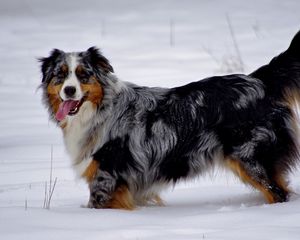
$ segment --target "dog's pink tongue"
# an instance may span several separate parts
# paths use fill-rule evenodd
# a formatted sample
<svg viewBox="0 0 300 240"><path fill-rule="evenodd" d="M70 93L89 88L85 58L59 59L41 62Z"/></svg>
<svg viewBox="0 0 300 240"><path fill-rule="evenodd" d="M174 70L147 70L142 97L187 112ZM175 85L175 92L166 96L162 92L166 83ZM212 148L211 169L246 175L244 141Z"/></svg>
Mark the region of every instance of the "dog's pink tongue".
<svg viewBox="0 0 300 240"><path fill-rule="evenodd" d="M75 108L78 103L78 101L68 100L66 101L65 101L61 103L60 102L59 108L56 114L56 118L58 121L62 121L71 110Z"/></svg>

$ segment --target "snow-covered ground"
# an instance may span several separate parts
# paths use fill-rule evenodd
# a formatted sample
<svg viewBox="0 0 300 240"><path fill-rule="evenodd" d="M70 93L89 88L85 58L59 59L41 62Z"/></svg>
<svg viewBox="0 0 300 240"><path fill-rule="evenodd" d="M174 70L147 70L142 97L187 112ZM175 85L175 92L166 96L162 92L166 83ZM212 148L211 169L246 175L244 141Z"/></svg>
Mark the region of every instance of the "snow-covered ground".
<svg viewBox="0 0 300 240"><path fill-rule="evenodd" d="M228 0L177 1L165 0L156 1L124 0L111 1L107 0L64 1L60 0L1 0L0 5L0 190L0 239L65 239L195 239L300 239L300 170L290 176L290 185L294 192L291 201L287 203L267 205L260 194L245 186L229 174L218 171L200 178L194 182L184 183L162 194L166 202L166 207L145 207L132 212L116 210L99 210L80 208L88 200L88 190L85 183L75 179L62 143L61 133L49 120L40 100L41 93L37 88L41 79L37 57L46 56L53 47L71 51L84 50L93 45L98 46L111 61L117 75L122 79L144 85L171 87L216 74L224 74L231 66L228 61L235 62L237 58L227 19L231 22L244 66L245 72L249 72L264 64L287 47L292 37L300 28L300 0L254 0L250 1ZM43 209L45 182L49 181L51 152L53 161L53 178L57 177L57 184L55 188L50 210Z"/></svg>

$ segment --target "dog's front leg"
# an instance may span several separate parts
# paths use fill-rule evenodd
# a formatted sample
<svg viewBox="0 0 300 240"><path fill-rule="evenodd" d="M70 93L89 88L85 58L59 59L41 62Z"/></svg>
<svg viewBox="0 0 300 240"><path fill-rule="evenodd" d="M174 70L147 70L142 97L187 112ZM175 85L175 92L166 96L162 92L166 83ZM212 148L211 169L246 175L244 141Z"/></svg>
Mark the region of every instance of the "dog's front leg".
<svg viewBox="0 0 300 240"><path fill-rule="evenodd" d="M90 183L89 185L90 191L90 196L89 200L88 207L93 208L106 208L113 196L113 194L116 188L116 178L109 173L105 171L100 171L102 170L98 169L93 179Z"/></svg>
<svg viewBox="0 0 300 240"><path fill-rule="evenodd" d="M98 168L97 172L92 180L89 185L90 189L90 197L88 205L89 208L111 208L118 209L131 210L135 209L135 202L131 193L128 188L128 186L124 183L120 184L119 182L117 185L117 178L106 171L102 171Z"/></svg>

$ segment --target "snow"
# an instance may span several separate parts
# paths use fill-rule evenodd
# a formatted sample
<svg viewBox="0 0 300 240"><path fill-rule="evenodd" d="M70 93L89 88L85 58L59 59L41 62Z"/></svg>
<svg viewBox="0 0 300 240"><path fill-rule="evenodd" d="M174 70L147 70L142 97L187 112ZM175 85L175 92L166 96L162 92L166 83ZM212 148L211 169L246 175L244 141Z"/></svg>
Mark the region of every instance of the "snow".
<svg viewBox="0 0 300 240"><path fill-rule="evenodd" d="M169 87L176 86L216 74L224 74L228 68L224 62L237 59L226 17L230 18L247 73L264 64L287 47L292 37L299 29L299 16L300 2L296 0L258 0L246 1L230 0L176 1L166 0L156 1L88 0L82 1L12 0L0 2L0 27L1 31L0 46L1 61L0 68L0 239L46 239L157 239L299 239L300 229L300 173L298 168L290 177L290 186L294 192L290 202L270 205L266 204L260 194L245 186L228 173L218 170L191 182L182 183L174 188L164 192L165 207L143 207L131 212L118 210L100 210L81 208L88 201L88 188L84 182L75 178L63 146L61 132L48 119L47 113L41 103L41 91L37 89L41 79L37 57L46 56L52 48L60 48L66 51L84 50L94 45L100 47L114 67L116 73L121 79L144 85ZM51 160L51 146L53 146L53 180L56 176L58 180L49 210L43 209L45 182L49 180ZM171 21L173 25L173 46L170 45L170 25Z"/></svg>

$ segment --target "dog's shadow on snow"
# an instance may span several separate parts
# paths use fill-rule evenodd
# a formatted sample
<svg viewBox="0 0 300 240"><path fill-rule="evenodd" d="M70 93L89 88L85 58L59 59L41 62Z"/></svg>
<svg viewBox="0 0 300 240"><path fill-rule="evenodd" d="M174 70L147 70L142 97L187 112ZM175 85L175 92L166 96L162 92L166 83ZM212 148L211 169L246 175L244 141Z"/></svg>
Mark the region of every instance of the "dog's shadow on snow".
<svg viewBox="0 0 300 240"><path fill-rule="evenodd" d="M165 207L168 209L176 209L177 212L181 210L185 211L189 209L193 210L193 211L197 210L202 212L205 211L222 211L227 212L225 211L239 210L256 207L264 207L275 206L279 204L289 204L287 203L278 203L269 205L261 194L257 192L253 192L251 193L237 194L233 196L223 194L219 196L214 195L210 197L206 195L205 197L201 198L201 196L197 196L193 198L186 198L180 197L177 199L173 197L168 200L168 196L165 201ZM296 201L300 198L300 194L293 193L290 198L290 202Z"/></svg>
<svg viewBox="0 0 300 240"><path fill-rule="evenodd" d="M217 208L215 209L230 207L234 208L247 207L259 206L265 204L265 202L262 196L258 193L257 194L253 193L251 194L242 194L237 196L231 197L227 197L223 195L218 198L214 197L211 199L206 199L208 198L202 199L204 200L198 198L196 199L190 199L179 201L170 201L169 204L171 206L183 207L204 208L210 208L208 209Z"/></svg>

